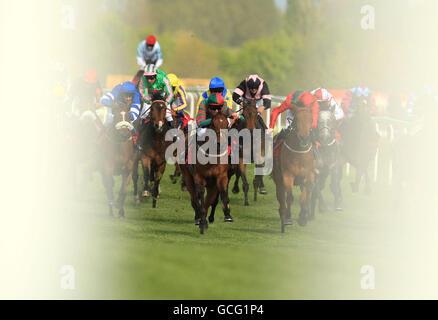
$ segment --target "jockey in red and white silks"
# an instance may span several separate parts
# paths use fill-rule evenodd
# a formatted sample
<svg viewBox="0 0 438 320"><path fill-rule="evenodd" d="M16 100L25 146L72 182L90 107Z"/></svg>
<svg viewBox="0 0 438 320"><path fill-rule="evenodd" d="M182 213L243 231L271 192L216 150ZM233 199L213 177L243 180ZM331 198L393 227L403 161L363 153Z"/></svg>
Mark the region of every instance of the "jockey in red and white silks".
<svg viewBox="0 0 438 320"><path fill-rule="evenodd" d="M328 101L330 106L333 111L333 114L336 120L340 120L344 117L344 113L342 109L338 103L336 101L333 96L327 89L323 88L318 88L310 92L313 94L318 101Z"/></svg>

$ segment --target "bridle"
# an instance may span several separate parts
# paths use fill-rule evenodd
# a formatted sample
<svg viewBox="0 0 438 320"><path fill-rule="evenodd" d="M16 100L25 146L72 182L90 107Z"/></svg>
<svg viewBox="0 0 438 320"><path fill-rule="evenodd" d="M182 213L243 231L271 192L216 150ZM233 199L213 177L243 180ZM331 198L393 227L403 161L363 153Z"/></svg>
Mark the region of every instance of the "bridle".
<svg viewBox="0 0 438 320"><path fill-rule="evenodd" d="M301 145L302 141L299 134L298 135L297 124L297 118L295 112L293 115L293 120L289 119L288 120L289 124L288 129L289 127L289 131L286 135L286 138L292 133L293 131L296 135ZM312 148L313 147L311 142L306 143L303 147L308 147L307 149L303 150L297 150L291 147L287 144L286 140L288 139L285 139L283 143L286 148L290 151L292 152L301 154L308 153Z"/></svg>

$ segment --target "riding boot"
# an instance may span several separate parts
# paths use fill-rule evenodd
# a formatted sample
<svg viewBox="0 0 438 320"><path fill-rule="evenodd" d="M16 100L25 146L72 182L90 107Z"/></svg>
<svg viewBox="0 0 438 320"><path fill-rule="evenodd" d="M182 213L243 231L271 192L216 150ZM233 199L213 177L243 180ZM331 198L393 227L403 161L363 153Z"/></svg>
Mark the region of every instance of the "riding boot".
<svg viewBox="0 0 438 320"><path fill-rule="evenodd" d="M168 121L167 122L167 123L170 129L173 129L174 127L174 121L172 120Z"/></svg>

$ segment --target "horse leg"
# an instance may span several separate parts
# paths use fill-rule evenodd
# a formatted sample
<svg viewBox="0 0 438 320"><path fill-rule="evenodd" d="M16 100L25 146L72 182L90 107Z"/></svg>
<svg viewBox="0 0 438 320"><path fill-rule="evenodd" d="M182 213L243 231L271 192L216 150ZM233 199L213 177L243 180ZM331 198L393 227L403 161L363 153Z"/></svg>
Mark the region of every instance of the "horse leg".
<svg viewBox="0 0 438 320"><path fill-rule="evenodd" d="M117 202L118 203L119 211L119 217L120 219L124 219L124 204L127 192L127 188L129 184L131 177L131 172L132 172L129 168L125 168L127 169L123 170L122 177L122 182Z"/></svg>
<svg viewBox="0 0 438 320"><path fill-rule="evenodd" d="M286 201L285 196L285 183L290 184L291 181L293 186L293 177L285 176L284 176L282 182L281 180L276 183L276 196L280 206L279 211L279 213L281 221L281 232L284 233L285 229L285 223L287 215Z"/></svg>
<svg viewBox="0 0 438 320"><path fill-rule="evenodd" d="M138 205L140 203L138 191L138 176L139 178L138 172L138 168L139 160L137 157L134 161L132 172L133 187L134 203L134 204Z"/></svg>
<svg viewBox="0 0 438 320"><path fill-rule="evenodd" d="M226 175L223 177L221 177L217 179L217 187L219 191L223 205L224 218L224 222L232 222L234 221L230 213L230 209L228 193L228 176Z"/></svg>
<svg viewBox="0 0 438 320"><path fill-rule="evenodd" d="M107 195L109 210L109 216L113 216L113 212L112 208L114 204L113 193L113 186L114 182L113 178L108 169L104 168L103 168L101 172L102 179Z"/></svg>
<svg viewBox="0 0 438 320"><path fill-rule="evenodd" d="M249 205L248 198L249 185L247 180L246 173L246 164L243 163L243 160L240 164L239 162L239 168L240 174L242 178L242 185L244 193L244 205L247 206Z"/></svg>
<svg viewBox="0 0 438 320"><path fill-rule="evenodd" d="M320 174L316 180L314 191L318 194L315 195L319 201L318 206L319 204L319 208L318 208L320 213L326 213L327 211L327 206L325 200L323 196L322 191L324 189L325 185L328 175L328 168L321 168L320 173Z"/></svg>
<svg viewBox="0 0 438 320"><path fill-rule="evenodd" d="M308 183L307 179L305 179L304 184L304 189L303 187L301 191L300 202L300 212L298 222L300 226L304 226L307 224L308 216L308 200L310 199L311 195L311 190L309 190Z"/></svg>
<svg viewBox="0 0 438 320"><path fill-rule="evenodd" d="M232 190L233 194L235 194L239 193L239 179L241 174L240 171L239 166L236 166L235 173L235 180L234 185Z"/></svg>
<svg viewBox="0 0 438 320"><path fill-rule="evenodd" d="M292 225L292 218L291 220L292 212L292 207L294 199L292 189L288 189L288 190L286 193L286 204L287 208L286 213L286 218L284 221L284 225Z"/></svg>
<svg viewBox="0 0 438 320"><path fill-rule="evenodd" d="M204 234L205 229L209 228L208 227L208 223L206 218L206 214L204 200L205 185L206 185L205 181L199 177L198 177L196 178L195 179L195 186L197 202L199 205L199 217L200 221L199 222L200 234Z"/></svg>
<svg viewBox="0 0 438 320"><path fill-rule="evenodd" d="M257 201L257 195L258 189L260 185L260 177L259 175L255 175L253 182L254 192L254 201Z"/></svg>
<svg viewBox="0 0 438 320"><path fill-rule="evenodd" d="M342 211L342 194L340 184L341 179L342 175L342 169L343 168L338 165L336 165L332 168L331 173L331 183L330 187L335 199L334 206L335 210L338 211Z"/></svg>
<svg viewBox="0 0 438 320"><path fill-rule="evenodd" d="M208 213L208 209L211 205L212 207L210 214L208 218L208 222L213 223L214 221L214 216L216 207L218 203L218 196L219 198L217 187L214 185L208 185L207 188L207 193L205 201L205 207L206 213Z"/></svg>
<svg viewBox="0 0 438 320"><path fill-rule="evenodd" d="M197 184L196 187L198 203L199 203L200 219L199 225L200 229L200 234L203 234L206 228L207 229L208 227L208 223L206 217L207 214L205 210L204 196L205 190L205 185L199 184Z"/></svg>
<svg viewBox="0 0 438 320"><path fill-rule="evenodd" d="M157 170L154 170L154 184L152 192L153 202L152 207L156 209L156 205L157 199L159 196L159 189L161 177L163 176L165 170L166 164L165 160L158 168L155 166L153 167Z"/></svg>
<svg viewBox="0 0 438 320"><path fill-rule="evenodd" d="M150 195L150 183L149 185L150 180L151 164L151 160L149 157L143 156L142 157L142 162L143 174L144 184L142 197L149 197Z"/></svg>
<svg viewBox="0 0 438 320"><path fill-rule="evenodd" d="M216 197L212 205L211 206L211 212L208 219L210 223L213 223L214 221L215 211L219 201L219 194L220 193L216 192Z"/></svg>
<svg viewBox="0 0 438 320"><path fill-rule="evenodd" d="M354 183L350 183L351 187L353 193L357 193L359 191L359 187L363 173L361 167L359 166L356 167L356 172L355 181Z"/></svg>

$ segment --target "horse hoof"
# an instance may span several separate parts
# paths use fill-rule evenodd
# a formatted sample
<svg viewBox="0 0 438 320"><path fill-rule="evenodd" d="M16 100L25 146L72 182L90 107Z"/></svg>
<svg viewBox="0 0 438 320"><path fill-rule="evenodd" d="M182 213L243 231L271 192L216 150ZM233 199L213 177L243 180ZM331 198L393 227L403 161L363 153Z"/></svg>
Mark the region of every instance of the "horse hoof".
<svg viewBox="0 0 438 320"><path fill-rule="evenodd" d="M301 226L305 226L307 223L307 219L305 218L301 218L301 216L298 220L298 224Z"/></svg>
<svg viewBox="0 0 438 320"><path fill-rule="evenodd" d="M249 204L247 200L244 204L244 206L249 206Z"/></svg>
<svg viewBox="0 0 438 320"><path fill-rule="evenodd" d="M199 227L200 223L200 219L195 219L195 225L198 225Z"/></svg>
<svg viewBox="0 0 438 320"><path fill-rule="evenodd" d="M342 206L336 206L335 209L337 211L343 211L343 210Z"/></svg>
<svg viewBox="0 0 438 320"><path fill-rule="evenodd" d="M267 190L264 188L260 188L259 193L265 195L267 194Z"/></svg>
<svg viewBox="0 0 438 320"><path fill-rule="evenodd" d="M143 193L143 197L148 198L146 197L150 197L150 192L148 191L144 191Z"/></svg>
<svg viewBox="0 0 438 320"><path fill-rule="evenodd" d="M234 221L231 215L226 215L224 218L224 222L233 222Z"/></svg>
<svg viewBox="0 0 438 320"><path fill-rule="evenodd" d="M283 223L283 225L292 225L293 224L292 219L288 218L287 217Z"/></svg>
<svg viewBox="0 0 438 320"><path fill-rule="evenodd" d="M176 179L173 175L169 175L170 179L172 184L176 184L177 180Z"/></svg>
<svg viewBox="0 0 438 320"><path fill-rule="evenodd" d="M214 217L213 216L209 216L208 219L209 223L213 223L214 221Z"/></svg>
<svg viewBox="0 0 438 320"><path fill-rule="evenodd" d="M120 215L119 218L119 220L124 220L125 218L125 216L124 215Z"/></svg>
<svg viewBox="0 0 438 320"><path fill-rule="evenodd" d="M239 187L233 187L232 192L234 194L235 194L239 193L240 189L239 191Z"/></svg>
<svg viewBox="0 0 438 320"><path fill-rule="evenodd" d="M285 231L285 224L282 223L281 228L281 233L284 233Z"/></svg>

